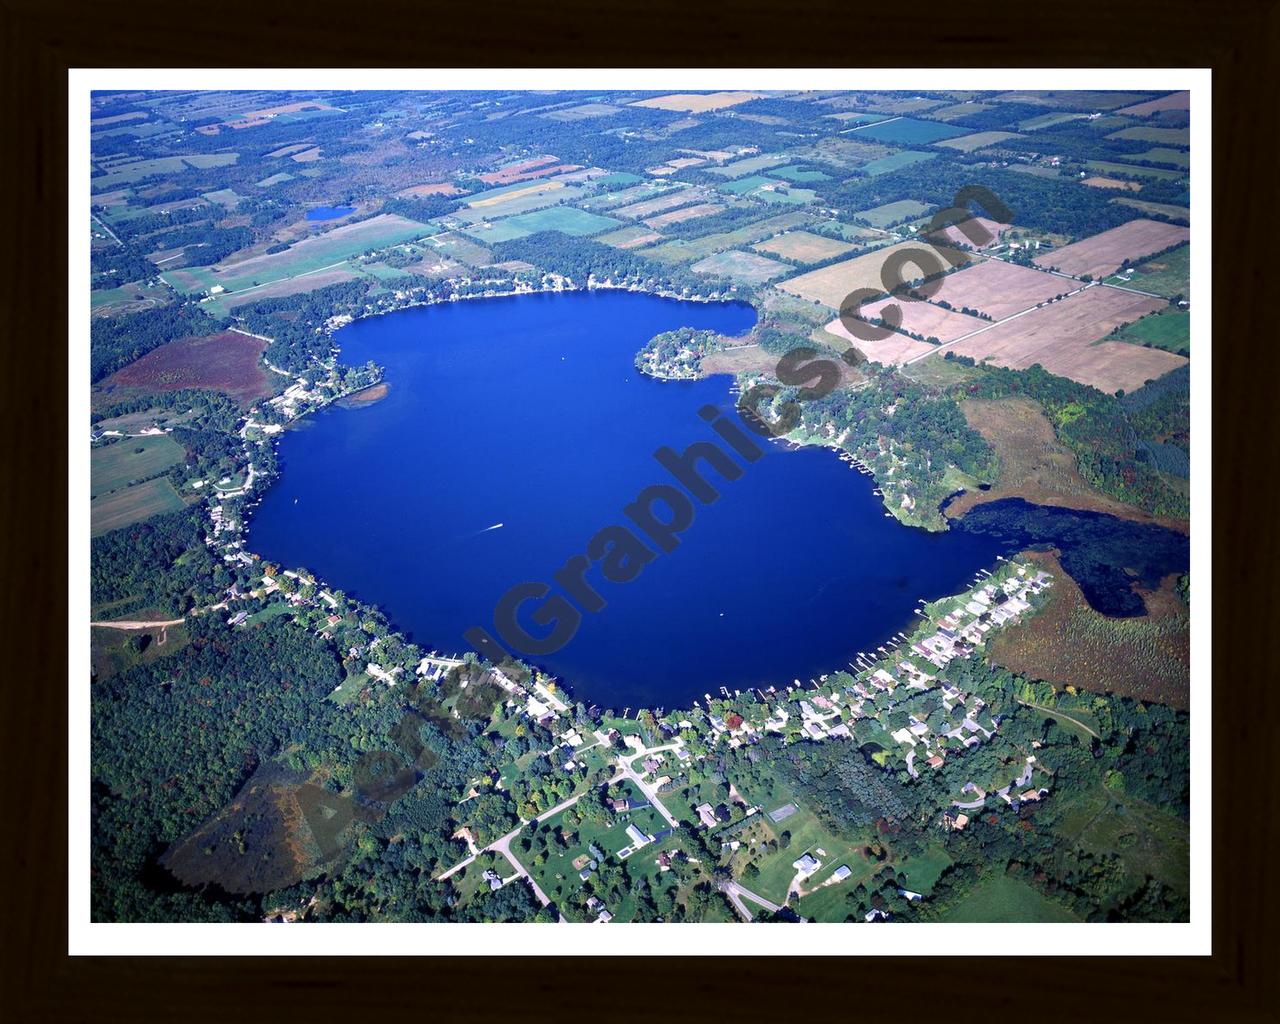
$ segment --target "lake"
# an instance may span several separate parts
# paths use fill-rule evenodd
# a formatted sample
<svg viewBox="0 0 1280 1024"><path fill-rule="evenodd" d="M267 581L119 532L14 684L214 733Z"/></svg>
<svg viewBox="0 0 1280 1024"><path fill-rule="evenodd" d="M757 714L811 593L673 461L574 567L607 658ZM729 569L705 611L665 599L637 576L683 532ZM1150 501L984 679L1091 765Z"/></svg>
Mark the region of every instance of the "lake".
<svg viewBox="0 0 1280 1024"><path fill-rule="evenodd" d="M306 219L312 221L323 221L341 218L349 215L355 211L356 207L344 206L316 206L307 211Z"/></svg>
<svg viewBox="0 0 1280 1024"><path fill-rule="evenodd" d="M466 649L463 632L478 624L494 634L494 605L513 584L547 580L603 526L629 523L622 511L647 485L672 482L653 452L719 439L698 411L709 404L731 411L730 377L667 383L642 376L633 366L634 355L654 333L685 326L741 335L754 324L754 310L743 304L682 302L618 290L462 301L355 321L336 335L344 363L385 365L388 397L361 408L327 408L286 433L280 443L281 474L249 522L249 549L287 567L306 566L330 584L379 607L418 644L451 653ZM948 533L928 533L888 518L871 482L825 449L792 450L759 440L766 454L729 483L709 469L702 474L722 493L719 501L701 505L673 552L656 556L631 583L609 583L594 569L586 576L608 606L588 615L566 647L533 660L566 681L575 696L611 707L676 707L717 689L786 684L840 669L909 624L919 601L959 591L997 558L1040 542L1056 543L1090 601L1114 614L1141 614L1129 580L1155 581L1186 566L1186 539L1169 531L1103 516L1005 501L979 507ZM521 620L531 634L547 632L529 620L535 601Z"/></svg>

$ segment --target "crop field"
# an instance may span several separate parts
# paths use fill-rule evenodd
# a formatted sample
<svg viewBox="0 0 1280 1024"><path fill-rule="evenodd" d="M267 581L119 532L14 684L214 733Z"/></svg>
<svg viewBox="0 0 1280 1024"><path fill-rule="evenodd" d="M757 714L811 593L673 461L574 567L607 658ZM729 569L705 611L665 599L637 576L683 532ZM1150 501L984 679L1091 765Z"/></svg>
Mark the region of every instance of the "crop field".
<svg viewBox="0 0 1280 1024"><path fill-rule="evenodd" d="M436 195L449 196L455 196L464 194L463 190L449 182L433 182L416 185L399 191L397 195L403 197L420 197Z"/></svg>
<svg viewBox="0 0 1280 1024"><path fill-rule="evenodd" d="M779 235L766 241L756 243L751 247L758 251L776 254L799 263L814 263L835 257L849 251L854 248L853 244L802 231L794 231Z"/></svg>
<svg viewBox="0 0 1280 1024"><path fill-rule="evenodd" d="M514 216L499 222L498 227L515 228L526 235L544 231L557 231L573 236L584 237L622 226L622 221L581 210L571 206L554 206L548 208Z"/></svg>
<svg viewBox="0 0 1280 1024"><path fill-rule="evenodd" d="M610 210L612 215L629 219L639 220L670 209L706 198L711 193L701 188L682 188L669 191L655 197L646 199Z"/></svg>
<svg viewBox="0 0 1280 1024"><path fill-rule="evenodd" d="M854 111L841 111L823 116L838 120L844 123L852 125L877 123L889 119L889 115Z"/></svg>
<svg viewBox="0 0 1280 1024"><path fill-rule="evenodd" d="M1091 187L1106 189L1135 191L1140 191L1142 186L1136 182L1099 176L1092 176L1081 180L1081 184Z"/></svg>
<svg viewBox="0 0 1280 1024"><path fill-rule="evenodd" d="M492 261L492 253L485 247L459 233L449 232L430 237L424 242L424 247L429 247L441 254L473 267L488 266Z"/></svg>
<svg viewBox="0 0 1280 1024"><path fill-rule="evenodd" d="M1142 177L1160 180L1177 180L1186 177L1185 172L1168 169L1142 166L1132 164L1108 161L1091 160L1084 163L1087 169L1105 174L1123 174L1136 177Z"/></svg>
<svg viewBox="0 0 1280 1024"><path fill-rule="evenodd" d="M923 237L931 239L945 240L954 244L981 249L997 244L1003 235L1012 225L998 223L986 217L970 217L956 224L949 224Z"/></svg>
<svg viewBox="0 0 1280 1024"><path fill-rule="evenodd" d="M937 145L967 153L1013 139L1025 137L1015 132L993 130L980 132L955 138L938 140Z"/></svg>
<svg viewBox="0 0 1280 1024"><path fill-rule="evenodd" d="M235 331L226 331L217 334L174 341L154 349L115 373L104 384L111 389L134 389L140 392L153 393L189 389L211 390L224 393L246 404L271 393L270 379L259 361L267 343L259 338ZM108 451L120 445L113 445L103 451Z"/></svg>
<svg viewBox="0 0 1280 1024"><path fill-rule="evenodd" d="M463 223L478 223L483 220L496 220L506 217L548 207L560 203L573 203L588 192L586 187L565 185L560 181L541 183L538 187L519 191L496 197L491 201L452 213L448 217ZM522 186L513 186L518 190Z"/></svg>
<svg viewBox="0 0 1280 1024"><path fill-rule="evenodd" d="M534 158L521 160L504 166L495 171L478 175L479 179L487 184L500 185L509 184L521 180L521 175L532 170L558 164L560 159L551 155L543 155Z"/></svg>
<svg viewBox="0 0 1280 1024"><path fill-rule="evenodd" d="M1190 313L1170 308L1156 312L1122 328L1117 336L1120 340L1142 345L1150 345L1183 356L1190 356Z"/></svg>
<svg viewBox="0 0 1280 1024"><path fill-rule="evenodd" d="M985 320L943 308L930 302L895 299L871 301L860 308L859 315L862 319L873 320L882 315L887 306L896 304L900 311L901 331L927 338L933 337L944 343L960 338L989 324Z"/></svg>
<svg viewBox="0 0 1280 1024"><path fill-rule="evenodd" d="M650 230L640 225L631 225L597 237L596 241L621 249L631 249L650 244L661 240L662 236L658 232Z"/></svg>
<svg viewBox="0 0 1280 1024"><path fill-rule="evenodd" d="M327 286L355 279L361 275L346 261L338 265L236 292L224 292L213 297L203 304L210 315L224 315L240 306L268 299L314 291Z"/></svg>
<svg viewBox="0 0 1280 1024"><path fill-rule="evenodd" d="M937 153L911 150L904 150L870 162L861 167L862 172L871 176L875 176L897 170L903 167L933 159L938 155Z"/></svg>
<svg viewBox="0 0 1280 1024"><path fill-rule="evenodd" d="M948 122L993 109L993 104L972 101L968 101L933 110L930 114L931 118Z"/></svg>
<svg viewBox="0 0 1280 1024"><path fill-rule="evenodd" d="M967 131L962 128L904 117L894 119L857 129L858 138L869 138L874 141L896 145L908 145L929 144L964 135Z"/></svg>
<svg viewBox="0 0 1280 1024"><path fill-rule="evenodd" d="M166 157L112 164L108 167L102 163L105 173L90 178L91 192L109 191L147 177L180 173L189 169L202 169L233 164L238 160L239 153L216 153Z"/></svg>
<svg viewBox="0 0 1280 1024"><path fill-rule="evenodd" d="M1151 96L1151 92L1133 92L1077 90L1064 91L1050 90L1016 90L997 95L992 102L1001 103L1020 103L1043 106L1050 109L1058 108L1085 109L1096 111L1107 111L1119 106L1145 100ZM1088 114L1076 114L1082 118Z"/></svg>
<svg viewBox="0 0 1280 1024"><path fill-rule="evenodd" d="M781 232L809 224L813 218L802 212L789 212L760 220L731 231L708 235L693 239L677 239L643 251L643 255L665 263L678 263L707 256L719 251L753 243Z"/></svg>
<svg viewBox="0 0 1280 1024"><path fill-rule="evenodd" d="M1017 128L1026 131L1033 131L1051 127L1074 120L1078 120L1087 117L1085 113L1065 112L1053 112L1034 116L1018 123Z"/></svg>
<svg viewBox="0 0 1280 1024"><path fill-rule="evenodd" d="M1092 286L1077 294L1010 319L957 343L950 351L1018 370L1039 363L1048 371L1112 393L1121 388L1130 392L1186 363L1186 359L1164 351L1119 342L1098 340L1123 323L1131 322L1164 306L1163 301L1105 286Z"/></svg>
<svg viewBox="0 0 1280 1024"><path fill-rule="evenodd" d="M302 239L283 252L259 255L234 264L174 271L161 276L172 286L186 293L205 290L217 283L232 292L305 274L329 267L368 251L427 236L437 229L394 214L381 214L367 220L346 224L329 231Z"/></svg>
<svg viewBox="0 0 1280 1024"><path fill-rule="evenodd" d="M1136 161L1144 161L1184 169L1190 168L1190 156L1189 151L1164 147L1156 147L1140 153L1129 155L1125 158Z"/></svg>
<svg viewBox="0 0 1280 1024"><path fill-rule="evenodd" d="M939 260L943 260L934 246L925 247L918 242L903 242L792 278L777 285L781 290L838 310L844 298L855 289L868 288L881 292L886 291L882 276L886 260L894 253L918 251L924 247ZM959 266L973 259L969 255L955 250L948 250ZM902 277L915 273L915 269L903 267Z"/></svg>
<svg viewBox="0 0 1280 1024"><path fill-rule="evenodd" d="M905 98L886 95L870 98L866 104L867 108L876 112L888 115L897 116L923 112L942 106L945 101L920 97Z"/></svg>
<svg viewBox="0 0 1280 1024"><path fill-rule="evenodd" d="M834 235L846 241L863 242L868 242L879 239L887 240L888 236L883 230L831 220L816 226L825 234Z"/></svg>
<svg viewBox="0 0 1280 1024"><path fill-rule="evenodd" d="M698 113L726 108L756 99L763 98L764 94L756 92L736 91L724 91L705 94L673 94L637 101L631 105L665 110Z"/></svg>
<svg viewBox="0 0 1280 1024"><path fill-rule="evenodd" d="M797 165L791 165L784 167L774 168L769 172L772 176L800 184L817 181L830 180L831 176L822 171L814 169L805 169Z"/></svg>
<svg viewBox="0 0 1280 1024"><path fill-rule="evenodd" d="M185 505L167 477L162 477L93 498L90 503L91 535L97 536L159 514L176 511Z"/></svg>
<svg viewBox="0 0 1280 1024"><path fill-rule="evenodd" d="M1173 205L1123 197L1111 200L1112 202L1132 207L1143 212L1167 217L1173 219L1185 220L1189 225L1191 216L1189 208Z"/></svg>
<svg viewBox="0 0 1280 1024"><path fill-rule="evenodd" d="M695 272L724 277L751 284L759 284L792 270L788 265L756 254L738 251L727 251L712 255L692 265L691 269Z"/></svg>
<svg viewBox="0 0 1280 1024"><path fill-rule="evenodd" d="M255 183L257 188L268 188L291 180L295 177L287 172L279 172L261 180Z"/></svg>
<svg viewBox="0 0 1280 1024"><path fill-rule="evenodd" d="M557 190L564 187L561 182L546 182L522 183L511 184L477 193L466 200L466 206L473 208L490 207L528 195L540 194Z"/></svg>
<svg viewBox="0 0 1280 1024"><path fill-rule="evenodd" d="M97 497L126 487L135 481L142 481L161 473L186 459L184 449L167 434L145 437L125 437L113 443L92 449L90 458L91 480L91 497Z"/></svg>
<svg viewBox="0 0 1280 1024"><path fill-rule="evenodd" d="M720 213L726 208L723 204L715 203L703 203L684 207L654 216L645 220L644 224L653 229L658 229L670 224Z"/></svg>
<svg viewBox="0 0 1280 1024"><path fill-rule="evenodd" d="M1110 139L1138 141L1185 147L1190 145L1190 130L1186 128L1168 128L1149 126L1141 126L1122 129L1105 136Z"/></svg>
<svg viewBox="0 0 1280 1024"><path fill-rule="evenodd" d="M985 260L943 278L937 291L930 297L933 302L946 302L958 309L966 306L988 315L997 321L1079 287L1075 283L1038 270L996 260Z"/></svg>
<svg viewBox="0 0 1280 1024"><path fill-rule="evenodd" d="M1143 117L1165 110L1188 110L1190 106L1189 92L1182 91L1152 100L1138 103L1116 112L1120 114Z"/></svg>
<svg viewBox="0 0 1280 1024"><path fill-rule="evenodd" d="M885 228L920 216L932 210L932 205L916 200L904 199L850 214L853 218L864 221L874 227Z"/></svg>
<svg viewBox="0 0 1280 1024"><path fill-rule="evenodd" d="M1190 248L1189 244L1138 264L1128 272L1110 279L1110 283L1125 285L1171 298L1178 295L1190 297Z"/></svg>
<svg viewBox="0 0 1280 1024"><path fill-rule="evenodd" d="M613 115L621 112L621 108L610 104L602 103L589 103L580 105L546 112L539 115L543 118L560 121L578 121L593 118Z"/></svg>
<svg viewBox="0 0 1280 1024"><path fill-rule="evenodd" d="M789 157L783 154L762 154L717 167L708 168L706 172L727 178L736 178L789 162Z"/></svg>
<svg viewBox="0 0 1280 1024"><path fill-rule="evenodd" d="M642 183L616 191L598 194L584 199L578 204L584 209L595 210L615 208L645 200L667 193L674 189L683 190L689 187L681 184L662 181L653 181Z"/></svg>
<svg viewBox="0 0 1280 1024"><path fill-rule="evenodd" d="M783 182L759 175L752 175L716 186L719 191L739 196L747 195L765 187L785 186Z"/></svg>
<svg viewBox="0 0 1280 1024"><path fill-rule="evenodd" d="M936 346L910 338L903 334L893 333L882 339L868 340L854 337L838 318L826 325L825 332L846 344L833 346L842 350L853 346L870 361L887 366L900 366L908 361L935 351Z"/></svg>
<svg viewBox="0 0 1280 1024"><path fill-rule="evenodd" d="M889 147L870 141L846 135L835 137L827 137L804 149L792 149L791 154L793 159L802 159L830 165L848 170L855 170L879 159L889 156L893 152Z"/></svg>
<svg viewBox="0 0 1280 1024"><path fill-rule="evenodd" d="M1147 219L1138 219L1036 257L1032 260L1037 266L1056 269L1072 276L1091 275L1096 279L1112 273L1126 260L1134 261L1189 239L1190 232L1188 228Z"/></svg>

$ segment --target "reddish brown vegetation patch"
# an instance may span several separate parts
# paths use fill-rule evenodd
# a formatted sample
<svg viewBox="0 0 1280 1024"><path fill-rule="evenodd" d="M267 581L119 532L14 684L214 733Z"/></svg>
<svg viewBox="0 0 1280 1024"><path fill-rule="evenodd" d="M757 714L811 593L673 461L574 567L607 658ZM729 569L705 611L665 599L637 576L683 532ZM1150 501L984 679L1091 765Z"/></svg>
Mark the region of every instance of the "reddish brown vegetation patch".
<svg viewBox="0 0 1280 1024"><path fill-rule="evenodd" d="M220 391L246 404L271 393L267 373L259 362L266 345L264 340L234 331L228 331L204 337L182 339L163 345L118 371L106 381L105 388L110 391L125 389L152 393L191 389Z"/></svg>

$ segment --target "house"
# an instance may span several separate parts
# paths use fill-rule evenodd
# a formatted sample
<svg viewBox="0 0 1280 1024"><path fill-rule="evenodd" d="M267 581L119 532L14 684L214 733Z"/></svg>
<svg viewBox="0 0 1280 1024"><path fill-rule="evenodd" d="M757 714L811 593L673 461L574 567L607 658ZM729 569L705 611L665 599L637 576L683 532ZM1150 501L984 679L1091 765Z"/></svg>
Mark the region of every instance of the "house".
<svg viewBox="0 0 1280 1024"><path fill-rule="evenodd" d="M491 891L496 891L502 888L503 882L500 876L494 870L490 869L483 872L482 879L488 883Z"/></svg>
<svg viewBox="0 0 1280 1024"><path fill-rule="evenodd" d="M701 822L706 828L713 828L716 824L715 814L710 804L704 802L696 807L695 811L698 815Z"/></svg>
<svg viewBox="0 0 1280 1024"><path fill-rule="evenodd" d="M918 901L924 899L923 894L902 888L897 889L899 895L904 897L909 901Z"/></svg>
<svg viewBox="0 0 1280 1024"><path fill-rule="evenodd" d="M936 769L944 764L944 758L938 755L930 756L926 762L928 767Z"/></svg>
<svg viewBox="0 0 1280 1024"><path fill-rule="evenodd" d="M851 869L846 865L840 865L833 873L831 877L831 881L842 881L851 875Z"/></svg>
<svg viewBox="0 0 1280 1024"><path fill-rule="evenodd" d="M611 913L607 910L601 910L594 923L609 923L612 919Z"/></svg>
<svg viewBox="0 0 1280 1024"><path fill-rule="evenodd" d="M628 837L632 841L633 849L646 845L653 840L649 836L635 824L629 824L626 829L626 833Z"/></svg>
<svg viewBox="0 0 1280 1024"><path fill-rule="evenodd" d="M822 864L807 853L793 863L793 867L802 875L806 877L811 875L819 869Z"/></svg>

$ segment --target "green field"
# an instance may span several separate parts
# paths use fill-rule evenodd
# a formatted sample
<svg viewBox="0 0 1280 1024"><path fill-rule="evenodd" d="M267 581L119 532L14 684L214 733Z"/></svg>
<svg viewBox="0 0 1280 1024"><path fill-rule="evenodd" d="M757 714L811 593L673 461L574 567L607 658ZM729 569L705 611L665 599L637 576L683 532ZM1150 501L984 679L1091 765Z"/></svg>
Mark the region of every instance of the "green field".
<svg viewBox="0 0 1280 1024"><path fill-rule="evenodd" d="M1092 160L1085 163L1086 168L1108 174L1114 174L1127 175L1131 177L1144 177L1163 180L1176 180L1186 177L1185 172L1158 168L1144 167L1131 164Z"/></svg>
<svg viewBox="0 0 1280 1024"><path fill-rule="evenodd" d="M731 231L708 235L693 239L678 239L650 248L637 250L641 255L666 263L679 263L708 256L715 252L759 241L778 233L810 223L814 218L802 212L789 212L759 221Z"/></svg>
<svg viewBox="0 0 1280 1024"><path fill-rule="evenodd" d="M1125 128L1106 136L1111 139L1139 141L1178 146L1190 146L1190 130L1186 128L1169 128L1140 126Z"/></svg>
<svg viewBox="0 0 1280 1024"><path fill-rule="evenodd" d="M91 501L91 535L96 536L158 514L176 511L185 505L166 476L95 497Z"/></svg>
<svg viewBox="0 0 1280 1024"><path fill-rule="evenodd" d="M796 165L772 169L770 173L772 176L799 183L826 180L830 180L830 175L816 169L806 169Z"/></svg>
<svg viewBox="0 0 1280 1024"><path fill-rule="evenodd" d="M1036 130L1050 127L1070 121L1084 118L1088 115L1081 113L1059 112L1038 115L1018 123L1017 128L1024 130Z"/></svg>
<svg viewBox="0 0 1280 1024"><path fill-rule="evenodd" d="M1180 295L1184 297L1190 297L1190 247L1189 243L1162 255L1155 256L1136 265L1126 281L1116 276L1109 278L1107 282L1124 285L1171 298Z"/></svg>
<svg viewBox="0 0 1280 1024"><path fill-rule="evenodd" d="M1149 315L1121 329L1117 336L1120 340L1142 345L1148 345L1185 356L1190 356L1190 314L1186 311L1170 308Z"/></svg>
<svg viewBox="0 0 1280 1024"><path fill-rule="evenodd" d="M785 163L789 160L785 155L772 154L751 157L718 167L710 167L706 169L708 173L728 178L736 178Z"/></svg>
<svg viewBox="0 0 1280 1024"><path fill-rule="evenodd" d="M759 284L791 271L793 268L786 264L758 255L734 250L715 254L693 264L691 268L694 272L724 277L752 284Z"/></svg>
<svg viewBox="0 0 1280 1024"><path fill-rule="evenodd" d="M127 437L113 443L92 449L90 461L91 469L91 496L97 497L127 486L132 482L146 480L185 460L185 450L167 434L134 438Z"/></svg>
<svg viewBox="0 0 1280 1024"><path fill-rule="evenodd" d="M904 150L870 162L861 167L861 171L872 176L877 176L907 166L935 158L938 153L909 150Z"/></svg>
<svg viewBox="0 0 1280 1024"><path fill-rule="evenodd" d="M915 200L907 199L893 202L853 213L852 217L866 222L874 227L883 228L920 216L932 209L931 205Z"/></svg>
<svg viewBox="0 0 1280 1024"><path fill-rule="evenodd" d="M895 119L861 128L856 134L859 139L866 138L893 145L904 145L927 144L963 135L970 129L905 117Z"/></svg>
<svg viewBox="0 0 1280 1024"><path fill-rule="evenodd" d="M1173 220L1180 220L1190 224L1190 208L1169 204L1159 203L1124 197L1118 197L1110 201L1114 203L1129 206L1147 213L1151 213L1169 218Z"/></svg>
<svg viewBox="0 0 1280 1024"><path fill-rule="evenodd" d="M1067 923L1079 920L1066 907L1048 898L1026 883L1008 876L996 875L985 879L959 901L939 915L938 920L950 923Z"/></svg>
<svg viewBox="0 0 1280 1024"><path fill-rule="evenodd" d="M1189 151L1164 147L1156 147L1141 153L1132 155L1129 159L1140 160L1185 169L1190 168L1190 156Z"/></svg>
<svg viewBox="0 0 1280 1024"><path fill-rule="evenodd" d="M593 235L609 229L621 226L622 222L612 218L587 212L571 206L554 206L548 208L507 218L496 226L518 229L523 235L546 231L557 231L577 237Z"/></svg>
<svg viewBox="0 0 1280 1024"><path fill-rule="evenodd" d="M717 186L718 190L740 196L753 192L765 186L783 184L777 180L759 175L752 175L721 185Z"/></svg>
<svg viewBox="0 0 1280 1024"><path fill-rule="evenodd" d="M163 157L154 159L112 163L108 168L106 160L99 164L106 173L90 178L91 192L108 191L125 184L156 175L179 173L189 169L202 169L224 166L235 163L240 155L234 152L196 155Z"/></svg>
<svg viewBox="0 0 1280 1024"><path fill-rule="evenodd" d="M303 275L334 266L363 253L431 235L438 228L392 214L382 214L366 220L352 223L303 239L282 252L251 257L236 263L220 266L187 268L166 273L161 277L175 289L187 294L206 290L218 284L231 293Z"/></svg>

